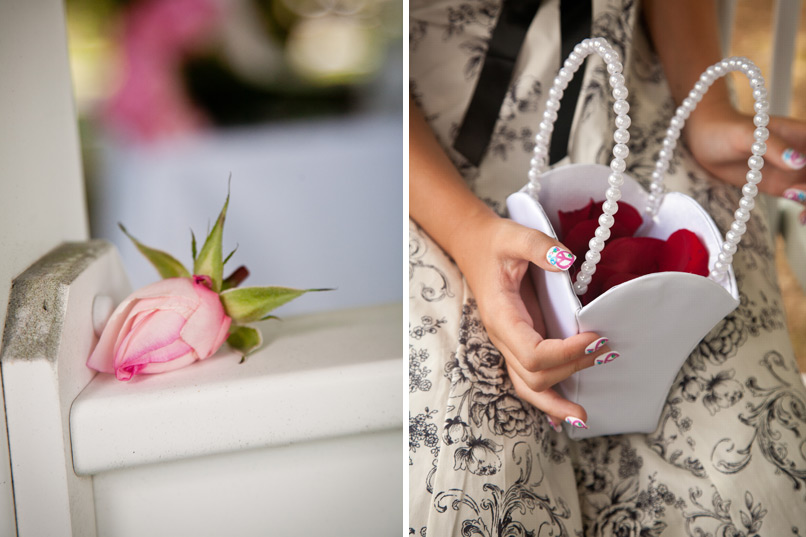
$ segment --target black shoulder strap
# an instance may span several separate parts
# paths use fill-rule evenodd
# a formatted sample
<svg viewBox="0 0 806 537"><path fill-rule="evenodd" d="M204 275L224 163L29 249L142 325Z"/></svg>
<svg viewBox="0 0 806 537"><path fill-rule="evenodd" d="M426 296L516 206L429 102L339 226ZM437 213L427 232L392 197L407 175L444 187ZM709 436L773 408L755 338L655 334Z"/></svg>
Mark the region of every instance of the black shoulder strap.
<svg viewBox="0 0 806 537"><path fill-rule="evenodd" d="M487 149L505 97L511 81L515 62L525 39L526 34L540 6L540 0L504 0L472 98L453 144L455 149L461 153L473 164L478 166ZM566 57L577 43L589 35L591 27L591 0L561 0L561 61ZM581 77L574 77L564 94L565 107L561 107L552 137L550 152L550 162L555 162L567 154L568 139L575 109L570 103L576 103L581 87Z"/></svg>

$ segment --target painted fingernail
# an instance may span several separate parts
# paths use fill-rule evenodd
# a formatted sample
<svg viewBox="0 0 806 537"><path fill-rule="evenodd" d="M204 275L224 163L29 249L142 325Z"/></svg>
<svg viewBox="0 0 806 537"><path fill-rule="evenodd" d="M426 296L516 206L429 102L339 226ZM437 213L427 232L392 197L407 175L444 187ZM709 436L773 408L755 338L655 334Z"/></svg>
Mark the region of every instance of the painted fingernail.
<svg viewBox="0 0 806 537"><path fill-rule="evenodd" d="M599 357L595 361L595 365L600 365L608 363L614 360L620 356L620 354L616 352L611 352Z"/></svg>
<svg viewBox="0 0 806 537"><path fill-rule="evenodd" d="M565 421L574 427L583 429L587 429L588 428L584 421L580 419L575 417L570 416L565 418Z"/></svg>
<svg viewBox="0 0 806 537"><path fill-rule="evenodd" d="M595 352L608 343L609 339L605 337L601 337L593 342L587 346L585 350L585 354L591 354Z"/></svg>
<svg viewBox="0 0 806 537"><path fill-rule="evenodd" d="M800 213L799 218L800 224L806 226L806 209L805 209Z"/></svg>
<svg viewBox="0 0 806 537"><path fill-rule="evenodd" d="M806 191L798 189L791 188L785 190L783 194L784 198L795 201L801 203L806 203Z"/></svg>
<svg viewBox="0 0 806 537"><path fill-rule="evenodd" d="M782 158L785 164L791 168L796 170L800 170L806 166L806 155L795 150L791 148L787 148L782 154Z"/></svg>
<svg viewBox="0 0 806 537"><path fill-rule="evenodd" d="M555 246L549 249L546 256L547 259L550 264L562 270L568 270L573 265L576 258L572 253Z"/></svg>
<svg viewBox="0 0 806 537"><path fill-rule="evenodd" d="M555 432L562 432L562 427L554 422L548 415L545 415L546 419L549 424Z"/></svg>

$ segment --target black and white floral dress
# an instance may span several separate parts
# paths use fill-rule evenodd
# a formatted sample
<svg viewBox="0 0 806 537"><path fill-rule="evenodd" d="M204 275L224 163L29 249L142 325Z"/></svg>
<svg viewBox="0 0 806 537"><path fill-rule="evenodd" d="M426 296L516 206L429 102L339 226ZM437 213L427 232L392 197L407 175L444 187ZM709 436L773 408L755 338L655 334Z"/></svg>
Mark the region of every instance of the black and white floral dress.
<svg viewBox="0 0 806 537"><path fill-rule="evenodd" d="M540 411L516 397L499 352L489 341L473 297L455 263L414 222L410 224L409 428L410 494L410 535L571 536L581 535L726 537L741 536L806 536L806 395L788 338L775 272L773 247L763 211L755 210L733 263L742 303L706 336L683 366L669 394L656 432L573 441L551 430ZM503 215L505 197L523 186L548 87L559 67L559 0L544 1L528 32L486 154L476 167L450 148L473 92L500 5L494 0L410 0L410 91L438 138L477 195ZM628 172L646 185L674 106L659 65L652 52L635 0L594 0L592 35L606 37L621 54L629 87L632 120ZM602 61L589 61L571 135L569 161L606 164L612 147L612 102ZM741 190L710 178L680 145L666 181L670 189L686 192L707 208L722 231L729 227Z"/></svg>

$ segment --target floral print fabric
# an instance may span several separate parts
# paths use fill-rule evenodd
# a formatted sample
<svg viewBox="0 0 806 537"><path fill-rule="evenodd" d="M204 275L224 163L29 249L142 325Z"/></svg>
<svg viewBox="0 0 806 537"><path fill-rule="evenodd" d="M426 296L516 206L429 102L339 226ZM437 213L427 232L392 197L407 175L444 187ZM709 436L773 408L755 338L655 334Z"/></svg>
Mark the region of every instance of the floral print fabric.
<svg viewBox="0 0 806 537"><path fill-rule="evenodd" d="M773 250L763 211L755 210L733 263L742 303L702 340L683 366L667 396L657 429L653 433L600 437L576 442L552 430L540 411L517 398L503 366L503 358L486 335L475 300L454 263L413 221L410 226L409 437L410 535L555 536L806 536L806 393L789 343L773 262ZM547 88L559 65L559 58L550 59L559 46L557 0L544 2L527 36L487 154L477 168L449 148L470 98L498 11L498 2L453 0L412 2L410 6L411 93L452 159L476 193L502 215L506 196L523 186ZM598 0L594 2L594 35L607 37L624 58L632 115L629 173L646 184L674 107L632 0ZM569 148L569 161L607 163L612 137L611 100L602 63L589 60ZM687 192L708 210L721 230L728 229L741 195L739 189L712 179L679 146L667 182L670 189Z"/></svg>

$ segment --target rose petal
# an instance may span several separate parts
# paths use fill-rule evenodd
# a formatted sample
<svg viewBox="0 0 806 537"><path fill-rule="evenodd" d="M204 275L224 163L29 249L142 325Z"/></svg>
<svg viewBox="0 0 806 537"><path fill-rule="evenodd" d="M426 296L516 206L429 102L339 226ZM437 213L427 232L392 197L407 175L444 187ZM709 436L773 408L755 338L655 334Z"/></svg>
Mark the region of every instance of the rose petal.
<svg viewBox="0 0 806 537"><path fill-rule="evenodd" d="M169 310L157 310L149 313L142 313L143 317L136 322L124 339L115 355L115 365L116 371L122 367L142 362L141 358L149 354L168 346L180 338L181 329L186 324L186 319L177 313Z"/></svg>
<svg viewBox="0 0 806 537"><path fill-rule="evenodd" d="M659 258L659 271L677 271L707 276L709 255L708 250L694 233L686 229L681 229L672 233L665 243Z"/></svg>
<svg viewBox="0 0 806 537"><path fill-rule="evenodd" d="M121 330L129 315L130 311L136 304L136 299L130 296L117 306L107 322L99 340L87 361L87 366L101 372L110 373L114 373L114 350Z"/></svg>
<svg viewBox="0 0 806 537"><path fill-rule="evenodd" d="M135 359L127 361L116 369L115 373L118 380L128 380L133 376L142 373L152 373L166 371L181 368L197 360L197 356L190 346L180 339L176 339L168 345L146 353Z"/></svg>
<svg viewBox="0 0 806 537"><path fill-rule="evenodd" d="M627 202L619 201L618 206L618 210L614 216L614 226L618 225L625 227L625 232L622 236L633 236L643 222L640 212ZM597 219L603 212L603 207L604 201L593 204L591 216Z"/></svg>
<svg viewBox="0 0 806 537"><path fill-rule="evenodd" d="M660 239L645 237L626 237L610 241L601 253L601 259L597 267L607 267L610 271L642 275L657 272L659 256L665 242Z"/></svg>
<svg viewBox="0 0 806 537"><path fill-rule="evenodd" d="M583 221L591 219L591 211L594 204L593 200L591 198L590 201L583 207L577 210L569 211L558 211L558 215L560 224L560 229L561 237L567 237L568 233L578 224Z"/></svg>
<svg viewBox="0 0 806 537"><path fill-rule="evenodd" d="M199 305L195 312L189 317L186 324L182 329L181 338L194 348L201 360L213 354L224 342L220 338L222 326L226 325L224 332L229 329L231 321L225 312L218 294L201 284L195 284L194 288L199 300Z"/></svg>

